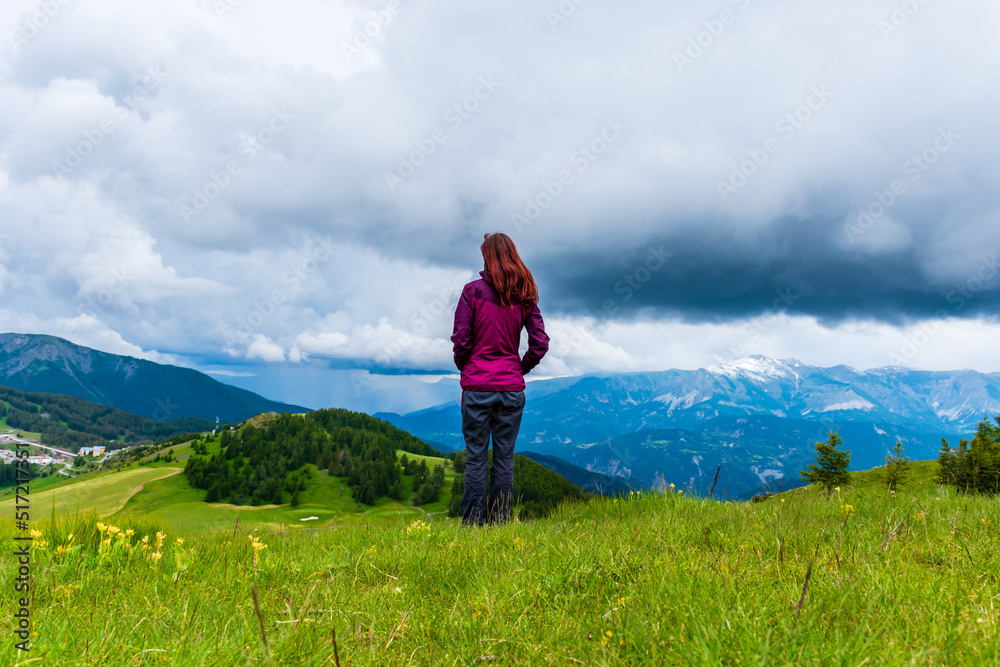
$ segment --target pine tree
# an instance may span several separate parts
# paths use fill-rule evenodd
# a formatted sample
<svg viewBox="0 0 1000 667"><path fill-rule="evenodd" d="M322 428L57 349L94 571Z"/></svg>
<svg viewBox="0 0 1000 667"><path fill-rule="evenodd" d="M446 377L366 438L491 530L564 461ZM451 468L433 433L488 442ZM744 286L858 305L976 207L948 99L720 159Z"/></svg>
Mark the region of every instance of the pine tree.
<svg viewBox="0 0 1000 667"><path fill-rule="evenodd" d="M903 456L903 444L898 440L893 449L893 454L887 455L885 460L886 464L883 480L889 491L895 491L900 485L904 485L910 473L910 458Z"/></svg>
<svg viewBox="0 0 1000 667"><path fill-rule="evenodd" d="M938 458L938 472L936 481L940 484L956 484L957 481L955 468L956 464L956 458L954 452L945 438L942 438Z"/></svg>
<svg viewBox="0 0 1000 667"><path fill-rule="evenodd" d="M807 482L820 484L826 487L829 496L835 486L849 483L850 475L847 470L850 463L850 450L842 451L836 448L842 444L838 432L831 432L826 443L816 441L815 446L817 454L815 463L808 466L807 470L801 471L800 476Z"/></svg>
<svg viewBox="0 0 1000 667"><path fill-rule="evenodd" d="M293 492L290 501L291 507L295 508L299 506L300 502L299 491L298 485Z"/></svg>

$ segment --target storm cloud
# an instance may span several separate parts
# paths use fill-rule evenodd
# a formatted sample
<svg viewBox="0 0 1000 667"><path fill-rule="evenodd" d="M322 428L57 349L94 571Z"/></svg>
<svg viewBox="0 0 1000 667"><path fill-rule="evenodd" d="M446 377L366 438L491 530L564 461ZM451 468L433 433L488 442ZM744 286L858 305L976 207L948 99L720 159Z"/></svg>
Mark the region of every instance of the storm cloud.
<svg viewBox="0 0 1000 667"><path fill-rule="evenodd" d="M901 360L908 365L997 366L976 344L998 333L1000 132L996 129L999 6L982 0L950 5L934 0L852 0L822 4L721 0L709 3L492 0L473 3L395 0L306 0L292 4L205 0L142 2L10 0L0 14L0 272L0 330L51 332L88 345L214 370L229 379L293 375L270 367L350 374L357 390L357 369L388 375L449 369L451 316L460 288L482 268L478 248L485 231L510 232L539 282L543 310L557 338L540 375L702 365L728 350L877 365L896 359L914 327L934 325L934 340Z"/></svg>

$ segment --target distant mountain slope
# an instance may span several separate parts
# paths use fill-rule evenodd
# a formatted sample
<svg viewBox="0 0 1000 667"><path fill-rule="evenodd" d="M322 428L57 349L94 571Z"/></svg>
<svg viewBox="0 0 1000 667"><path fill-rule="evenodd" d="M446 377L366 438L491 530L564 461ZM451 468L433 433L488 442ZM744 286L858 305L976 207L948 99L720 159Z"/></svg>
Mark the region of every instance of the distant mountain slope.
<svg viewBox="0 0 1000 667"><path fill-rule="evenodd" d="M144 440L160 441L182 434L212 430L215 422L199 418L176 418L169 421L158 421L72 396L56 394L23 392L0 386L0 416L11 428L41 434L41 443L77 452L83 446L105 446L110 449ZM117 440L120 444L108 443Z"/></svg>
<svg viewBox="0 0 1000 667"><path fill-rule="evenodd" d="M852 470L879 465L898 438L913 458L934 458L941 436L951 439L971 434L982 417L1000 414L1000 374L969 371L917 371L894 367L858 371L845 366L815 368L792 359L781 361L756 356L706 369L595 375L530 383L517 448L552 455L592 471L634 479L643 484L658 484L662 479L705 492L720 462L723 466L718 487L728 487L731 498L768 484L798 485L797 472L814 455L813 444L838 428L852 454ZM447 404L435 408L387 419L419 437L453 447L462 447L459 406Z"/></svg>
<svg viewBox="0 0 1000 667"><path fill-rule="evenodd" d="M93 350L53 336L7 333L0 335L0 384L23 391L71 395L161 421L182 417L198 417L225 422L238 422L263 412L306 412L307 408L275 402L243 389L224 384L198 371Z"/></svg>

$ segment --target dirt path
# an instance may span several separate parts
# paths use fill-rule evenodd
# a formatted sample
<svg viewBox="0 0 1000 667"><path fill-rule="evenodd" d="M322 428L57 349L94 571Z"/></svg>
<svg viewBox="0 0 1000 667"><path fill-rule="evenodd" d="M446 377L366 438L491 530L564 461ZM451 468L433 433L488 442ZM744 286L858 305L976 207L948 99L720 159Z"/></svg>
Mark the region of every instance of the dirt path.
<svg viewBox="0 0 1000 667"><path fill-rule="evenodd" d="M427 518L429 523L434 524L433 515L438 514L448 515L448 510L429 513L419 506L415 506L415 509L417 509L424 514Z"/></svg>

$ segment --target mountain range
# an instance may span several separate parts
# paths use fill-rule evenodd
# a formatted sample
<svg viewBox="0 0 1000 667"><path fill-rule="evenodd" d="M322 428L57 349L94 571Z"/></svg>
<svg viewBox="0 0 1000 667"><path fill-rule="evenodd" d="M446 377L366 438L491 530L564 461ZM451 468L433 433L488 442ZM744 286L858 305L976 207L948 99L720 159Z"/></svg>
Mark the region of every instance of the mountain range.
<svg viewBox="0 0 1000 667"><path fill-rule="evenodd" d="M54 336L30 334L4 333L0 335L0 384L21 391L71 395L160 421L183 417L198 417L225 422L239 422L263 412L306 412L307 408L272 401L252 392L225 384L195 370L94 350Z"/></svg>
<svg viewBox="0 0 1000 667"><path fill-rule="evenodd" d="M892 366L861 371L845 366L819 368L791 359L775 360L759 355L703 369L616 374L604 373L529 382L517 450L592 491L617 493L635 487L658 487L672 483L696 493L707 493L714 483L718 494L736 499L769 488L788 488L802 484L797 473L814 458L814 443L837 430L852 453L852 470L878 466L898 440L914 460L935 458L942 437L953 442L972 433L982 418L1000 414L1000 374L971 371L921 371ZM0 384L23 391L72 395L160 421L192 417L235 423L264 412L306 412L308 408L272 401L252 392L220 382L198 371L93 350L53 336L0 333ZM452 402L403 415L381 411L375 414L440 449L464 449L458 405Z"/></svg>
<svg viewBox="0 0 1000 667"><path fill-rule="evenodd" d="M852 470L881 465L892 446L899 440L913 459L935 458L942 436L951 440L970 435L981 418L1000 413L1000 373L986 374L970 370L936 372L889 367L859 371L846 366L819 368L792 359L776 360L757 355L704 369L618 374L599 374L530 383L517 448L556 457L595 472L627 478L643 486L675 485L704 494L719 472L718 489L735 498L766 488L800 486L798 472L815 456L814 443L837 430L852 453ZM458 405L448 404L404 415L383 414L379 416L416 435L453 448L463 448Z"/></svg>

